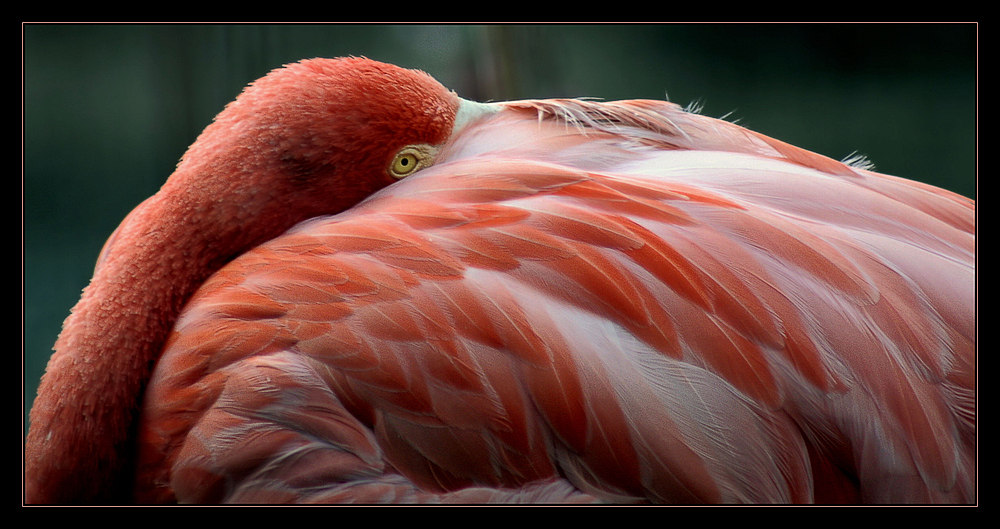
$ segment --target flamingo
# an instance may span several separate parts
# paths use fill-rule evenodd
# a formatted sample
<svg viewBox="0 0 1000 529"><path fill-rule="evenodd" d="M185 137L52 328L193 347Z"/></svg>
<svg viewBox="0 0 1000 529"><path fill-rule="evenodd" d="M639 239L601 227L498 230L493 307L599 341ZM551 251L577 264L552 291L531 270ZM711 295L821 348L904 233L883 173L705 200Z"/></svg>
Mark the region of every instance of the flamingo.
<svg viewBox="0 0 1000 529"><path fill-rule="evenodd" d="M101 251L92 281L64 325L33 405L25 448L26 503L532 502L699 503L972 503L976 502L975 202L938 188L874 172L862 162L840 162L662 101L530 100L484 104L463 100L425 73L354 57L306 60L280 68L251 84L201 134L161 189L127 216Z"/></svg>

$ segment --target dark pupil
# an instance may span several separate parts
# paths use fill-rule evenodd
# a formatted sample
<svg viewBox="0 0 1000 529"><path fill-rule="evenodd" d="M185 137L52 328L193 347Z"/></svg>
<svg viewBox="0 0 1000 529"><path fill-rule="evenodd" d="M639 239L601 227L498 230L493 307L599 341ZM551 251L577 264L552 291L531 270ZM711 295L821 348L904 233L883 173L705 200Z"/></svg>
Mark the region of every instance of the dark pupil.
<svg viewBox="0 0 1000 529"><path fill-rule="evenodd" d="M408 165L408 158L403 158L402 160L401 158L401 163L404 167Z"/></svg>

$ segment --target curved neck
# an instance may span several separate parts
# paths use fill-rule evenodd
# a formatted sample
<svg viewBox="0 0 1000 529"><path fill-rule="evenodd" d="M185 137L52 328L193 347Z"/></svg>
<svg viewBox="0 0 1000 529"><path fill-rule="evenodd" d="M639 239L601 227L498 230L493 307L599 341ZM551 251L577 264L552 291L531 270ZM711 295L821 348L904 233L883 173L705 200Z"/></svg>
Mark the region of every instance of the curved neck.
<svg viewBox="0 0 1000 529"><path fill-rule="evenodd" d="M28 502L65 503L127 501L131 495L133 431L143 392L167 335L186 301L208 276L236 256L310 217L340 212L396 180L386 171L398 149L411 144L439 145L451 135L459 98L425 74L361 59L317 59L282 68L253 83L209 125L190 148L162 190L131 213L106 246L93 279L67 321L41 383L33 409L25 450L26 498Z"/></svg>
<svg viewBox="0 0 1000 529"><path fill-rule="evenodd" d="M140 407L142 392L163 344L185 301L208 276L260 235L242 233L242 237L229 237L211 224L214 217L161 191L130 214L106 245L93 279L65 324L39 388L31 413L31 426L25 446L25 490L27 503L113 503L130 501L133 427Z"/></svg>
<svg viewBox="0 0 1000 529"><path fill-rule="evenodd" d="M218 157L189 152L189 156L158 193L137 207L123 222L105 245L92 281L66 321L41 382L30 416L31 424L25 447L25 491L27 503L111 503L131 501L134 428L140 409L143 392L166 339L184 304L208 277L232 259L264 241L276 237L300 221L319 215L341 212L391 182L390 178L365 180L355 186L345 185L344 175L327 175L312 182L280 177L283 168L269 165L268 158L254 159L232 154ZM253 175L255 179L226 178L236 174Z"/></svg>

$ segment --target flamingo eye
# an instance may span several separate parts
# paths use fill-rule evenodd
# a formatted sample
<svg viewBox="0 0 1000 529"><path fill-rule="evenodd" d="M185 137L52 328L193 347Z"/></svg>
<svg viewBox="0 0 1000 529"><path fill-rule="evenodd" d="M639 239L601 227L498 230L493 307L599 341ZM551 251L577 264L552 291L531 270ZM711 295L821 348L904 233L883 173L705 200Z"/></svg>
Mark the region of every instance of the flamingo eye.
<svg viewBox="0 0 1000 529"><path fill-rule="evenodd" d="M398 152L389 166L389 172L395 179L401 179L411 174L417 170L428 166L432 164L435 151L433 147L426 145L414 145L405 147Z"/></svg>

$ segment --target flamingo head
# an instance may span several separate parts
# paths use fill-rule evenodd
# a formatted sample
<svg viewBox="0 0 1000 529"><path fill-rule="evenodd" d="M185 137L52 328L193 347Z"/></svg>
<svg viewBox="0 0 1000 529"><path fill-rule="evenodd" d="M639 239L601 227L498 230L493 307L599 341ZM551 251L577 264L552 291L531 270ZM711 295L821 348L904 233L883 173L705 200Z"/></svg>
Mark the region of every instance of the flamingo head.
<svg viewBox="0 0 1000 529"><path fill-rule="evenodd" d="M342 211L387 185L433 163L439 149L469 116L481 114L488 106L465 101L425 73L371 60L352 58L306 60L279 68L248 86L240 96L223 110L190 148L166 186L182 185L186 196L200 196L218 204L220 197L238 198L227 202L240 205L245 211L239 216L226 211L227 219L255 216L254 222L286 228L305 218Z"/></svg>

